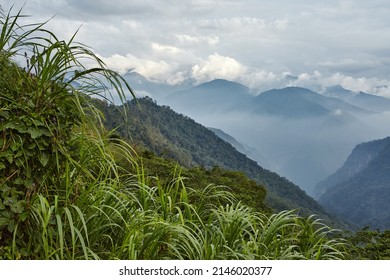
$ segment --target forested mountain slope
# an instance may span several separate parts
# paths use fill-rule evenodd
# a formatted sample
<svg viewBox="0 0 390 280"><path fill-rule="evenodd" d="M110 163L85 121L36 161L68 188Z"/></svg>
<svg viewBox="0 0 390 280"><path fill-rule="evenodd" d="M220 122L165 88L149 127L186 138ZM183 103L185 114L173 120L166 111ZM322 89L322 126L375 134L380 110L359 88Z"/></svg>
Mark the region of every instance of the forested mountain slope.
<svg viewBox="0 0 390 280"><path fill-rule="evenodd" d="M320 203L329 211L336 214L361 227L368 225L375 228L385 229L390 227L390 137L382 139L360 144L353 151L344 164L339 170L317 186Z"/></svg>

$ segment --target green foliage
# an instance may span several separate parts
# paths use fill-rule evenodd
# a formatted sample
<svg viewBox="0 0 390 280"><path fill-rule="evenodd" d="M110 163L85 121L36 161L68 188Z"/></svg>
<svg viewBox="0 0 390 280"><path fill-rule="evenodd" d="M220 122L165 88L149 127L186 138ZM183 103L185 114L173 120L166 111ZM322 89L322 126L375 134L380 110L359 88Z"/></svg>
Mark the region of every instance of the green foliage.
<svg viewBox="0 0 390 280"><path fill-rule="evenodd" d="M180 167L182 168L181 175L187 187L196 190L202 190L204 186L213 185L225 186L227 190L231 193L240 201L258 211L267 212L271 212L271 211L265 202L266 191L263 186L250 179L243 172L227 170L219 167L208 169L199 166L190 168ZM138 161L143 163L146 174L150 176L158 176L159 180L163 182L170 182L172 174L170 170L172 170L178 165L176 161L158 157L147 151L142 154L143 157Z"/></svg>
<svg viewBox="0 0 390 280"><path fill-rule="evenodd" d="M28 218L31 208L31 200L38 194L43 193L48 196L60 195L68 199L77 195L83 188L82 183L71 187L72 181L84 176L91 176L94 164L102 164L92 161L83 166L79 165L86 156L83 147L100 148L95 145L86 146L87 141L96 141L91 137L86 137L86 133L93 134L99 139L99 131L95 124L99 114L89 102L85 94L102 95L108 88L90 87L97 82L96 75L104 76L107 84L115 85L119 95L123 97L124 93L117 74L105 68L103 63L90 51L82 45L73 42L74 37L68 42L60 41L51 32L44 29L42 24L19 26L17 22L22 15L20 10L14 17L10 12L2 17L2 33L0 39L0 181L1 190L0 217L2 234L0 244L9 244L16 236L21 245L26 245L26 238L20 234L29 226ZM24 49L28 67L23 69L10 60L22 49ZM86 70L79 61L80 58L91 58L99 67ZM88 92L82 87L74 88L75 82L88 85ZM27 59L27 52L33 53L31 59Z"/></svg>
<svg viewBox="0 0 390 280"><path fill-rule="evenodd" d="M348 249L346 257L349 259L360 260L390 260L390 230L381 231L377 230L371 230L366 227L351 235L345 238L348 245L346 248Z"/></svg>

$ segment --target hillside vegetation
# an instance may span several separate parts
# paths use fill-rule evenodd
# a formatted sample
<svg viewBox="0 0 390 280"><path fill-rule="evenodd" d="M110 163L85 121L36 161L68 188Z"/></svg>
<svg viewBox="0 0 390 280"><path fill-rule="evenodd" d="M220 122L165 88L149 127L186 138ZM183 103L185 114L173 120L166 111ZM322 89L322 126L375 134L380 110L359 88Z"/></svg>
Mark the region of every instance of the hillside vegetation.
<svg viewBox="0 0 390 280"><path fill-rule="evenodd" d="M21 12L15 14L11 11L1 16L0 56L0 259L341 259L347 257L343 240L331 236L334 231L312 216L302 218L292 211L284 211L272 214L252 208L239 201L228 188L217 184L244 184L260 190L259 201L264 194L263 189L237 173L216 169L209 171L199 168L190 173L176 164L153 161L153 155L137 156L135 149L103 127L100 112L92 103L90 96L106 99L112 93L123 97L125 89L133 92L117 73L111 71L84 45L76 43L73 38L67 42L59 39L42 24L18 26ZM97 67L87 69L79 60L87 58L94 62ZM26 58L26 66L22 67L13 62L18 54ZM208 184L207 174L218 179L215 184ZM143 162L151 161L148 168ZM126 120L126 111L122 111Z"/></svg>

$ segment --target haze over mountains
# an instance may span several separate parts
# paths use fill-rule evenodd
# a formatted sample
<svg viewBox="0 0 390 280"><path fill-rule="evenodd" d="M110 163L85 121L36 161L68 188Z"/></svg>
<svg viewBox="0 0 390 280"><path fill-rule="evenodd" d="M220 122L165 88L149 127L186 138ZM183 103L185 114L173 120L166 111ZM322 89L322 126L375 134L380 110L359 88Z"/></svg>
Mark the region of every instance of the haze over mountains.
<svg viewBox="0 0 390 280"><path fill-rule="evenodd" d="M361 142L382 138L390 135L390 128L386 124L390 115L390 103L389 99L364 93L357 93L344 89L339 86L328 88L321 94L305 88L293 87L274 89L258 94L253 90L235 82L219 79L195 86L188 83L178 88L174 86L160 84L143 79L140 75L133 73L125 76L136 91L145 92L160 103L167 105L176 111L192 118L203 125L221 129L229 134L242 144L253 148L259 153L269 169L287 178L302 188L310 195L314 195L314 188L317 183L336 171L343 163L354 147ZM247 152L247 155L261 164L259 159ZM134 78L138 78L138 82L134 84Z"/></svg>

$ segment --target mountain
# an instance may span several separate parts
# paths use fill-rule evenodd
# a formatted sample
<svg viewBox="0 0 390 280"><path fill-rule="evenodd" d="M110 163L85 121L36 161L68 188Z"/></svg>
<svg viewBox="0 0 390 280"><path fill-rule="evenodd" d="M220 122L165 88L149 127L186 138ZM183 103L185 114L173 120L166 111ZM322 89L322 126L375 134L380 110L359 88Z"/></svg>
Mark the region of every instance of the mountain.
<svg viewBox="0 0 390 280"><path fill-rule="evenodd" d="M390 227L390 137L382 139L363 143L355 147L343 166L336 172L317 186L317 193L319 196L319 202L330 212L338 215L350 222L362 227L368 225L374 228L384 229Z"/></svg>
<svg viewBox="0 0 390 280"><path fill-rule="evenodd" d="M317 198L324 194L328 189L336 185L344 182L349 180L368 167L369 163L378 156L381 151L383 151L384 147L388 145L389 139L385 138L386 139L372 141L365 143L357 145L347 159L341 168L331 175L326 179L318 183L316 187L315 192Z"/></svg>
<svg viewBox="0 0 390 280"><path fill-rule="evenodd" d="M117 132L125 136L128 131L131 136L131 142L134 146L143 147L161 156L174 159L185 166L202 166L208 169L217 166L231 170L242 171L250 178L267 187L267 202L269 206L278 211L288 209L298 209L302 215L309 215L315 213L329 221L335 219L328 215L316 201L291 182L275 173L261 167L257 163L238 151L230 144L220 138L210 130L190 118L175 112L168 106L160 106L148 97L128 102L127 127L123 124L123 119L118 114L118 107L101 104L102 110L106 116L106 124L109 128L118 127Z"/></svg>
<svg viewBox="0 0 390 280"><path fill-rule="evenodd" d="M336 86L328 87L323 94L327 96L338 98L343 100L351 104L376 112L381 112L390 111L390 99L383 97L365 93L363 92L354 92L346 89L338 85Z"/></svg>
<svg viewBox="0 0 390 280"><path fill-rule="evenodd" d="M213 113L225 110L229 108L234 104L239 104L249 102L253 97L250 93L250 89L239 83L229 81L222 79L216 79L185 90L179 91L166 97L165 103L177 110L181 112L185 112L191 116L192 114L207 113Z"/></svg>
<svg viewBox="0 0 390 280"><path fill-rule="evenodd" d="M286 87L288 88L277 89L273 89L262 93L255 97L255 99L252 104L253 111L258 114L264 114L273 115L291 118L305 118L331 116L345 117L352 118L351 114L357 114L368 113L363 109L333 97L327 97L305 88L295 87Z"/></svg>

